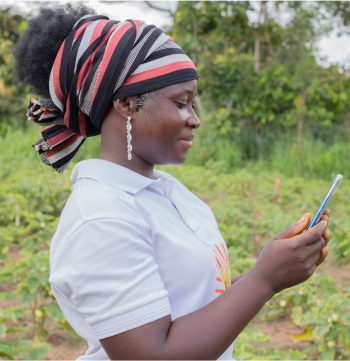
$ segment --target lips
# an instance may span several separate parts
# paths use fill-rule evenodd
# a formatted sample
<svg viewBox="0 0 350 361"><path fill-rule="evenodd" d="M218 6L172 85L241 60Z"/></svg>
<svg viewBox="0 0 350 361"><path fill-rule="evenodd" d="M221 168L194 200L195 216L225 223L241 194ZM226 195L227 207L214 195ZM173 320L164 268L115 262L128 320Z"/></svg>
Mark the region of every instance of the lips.
<svg viewBox="0 0 350 361"><path fill-rule="evenodd" d="M179 140L192 141L194 137L192 134L191 136L185 137L180 138Z"/></svg>
<svg viewBox="0 0 350 361"><path fill-rule="evenodd" d="M185 148L189 149L191 148L193 144L192 141L194 137L195 136L191 135L189 136L180 138L179 140L183 145L184 147L185 145Z"/></svg>

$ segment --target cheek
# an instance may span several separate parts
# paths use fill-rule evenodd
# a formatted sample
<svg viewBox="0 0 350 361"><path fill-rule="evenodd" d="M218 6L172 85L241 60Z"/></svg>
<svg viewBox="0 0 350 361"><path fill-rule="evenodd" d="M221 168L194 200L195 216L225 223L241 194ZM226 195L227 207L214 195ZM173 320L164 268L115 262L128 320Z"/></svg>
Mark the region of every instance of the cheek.
<svg viewBox="0 0 350 361"><path fill-rule="evenodd" d="M173 142L177 140L180 133L186 123L186 118L183 110L182 114L176 109L172 109L157 111L145 124L147 130L147 134L151 139L157 143L162 143Z"/></svg>

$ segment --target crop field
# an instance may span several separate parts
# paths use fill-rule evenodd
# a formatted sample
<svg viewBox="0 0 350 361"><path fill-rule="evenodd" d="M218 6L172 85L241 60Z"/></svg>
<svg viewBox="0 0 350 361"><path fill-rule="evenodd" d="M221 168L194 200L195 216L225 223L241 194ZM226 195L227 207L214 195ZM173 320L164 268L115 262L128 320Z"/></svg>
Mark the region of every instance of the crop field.
<svg viewBox="0 0 350 361"><path fill-rule="evenodd" d="M62 176L41 167L29 146L36 138L36 133L11 132L1 140L3 145L0 155L0 299L0 356L6 359L73 359L85 351L86 345L73 331L61 312L53 296L48 282L49 270L49 247L63 207L70 193L71 182L68 178L73 165ZM327 260L306 283L281 292L270 300L235 342L234 355L235 359L350 359L350 265L350 230L347 215L350 210L347 197L350 192L350 182L345 178L331 202L332 213L329 228L332 233ZM306 212L314 213L329 185L329 181L286 177L270 171L256 171L252 168L227 172L220 162L213 162L204 167L188 165L159 167L174 176L212 208L229 249L231 275L238 275L252 266L261 249L271 237L298 219ZM98 140L91 140L88 146L82 151L81 158L97 157Z"/></svg>

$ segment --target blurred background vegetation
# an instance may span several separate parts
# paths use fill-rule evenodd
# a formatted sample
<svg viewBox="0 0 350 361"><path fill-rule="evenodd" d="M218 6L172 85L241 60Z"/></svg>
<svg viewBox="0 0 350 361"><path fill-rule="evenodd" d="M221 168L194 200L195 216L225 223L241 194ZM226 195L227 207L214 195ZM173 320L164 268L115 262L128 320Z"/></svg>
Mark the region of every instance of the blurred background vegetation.
<svg viewBox="0 0 350 361"><path fill-rule="evenodd" d="M250 2L222 2L183 1L178 3L176 9L168 10L174 23L167 31L195 62L200 75L197 111L202 122L185 165L161 167L175 176L212 208L229 248L232 275L242 272L253 265L263 245L275 234L307 212L315 212L336 173L344 174L344 179L332 202L330 257L317 274L305 284L277 294L263 309L235 343L234 358L240 359L350 359L350 237L348 196L350 191L350 69L339 65L324 67L317 61L317 41L337 26L340 33L350 32L350 5L347 1L323 2L305 2L289 1L270 3L261 0L255 8ZM49 272L48 259L50 241L58 222L59 216L70 192L69 176L73 163L62 177L40 165L29 145L38 140L39 129L26 121L25 113L32 94L29 87L18 83L14 78L12 49L26 25L26 19L3 8L0 13L0 207L0 357L12 359L73 359L86 350L65 319L55 301L47 281ZM87 140L74 161L98 157L99 137ZM290 342L277 342L269 326L283 325L278 333L287 335ZM289 14L283 22L278 17L280 6ZM257 22L252 22L246 14L255 10ZM145 2L152 7L160 7L157 3Z"/></svg>
<svg viewBox="0 0 350 361"><path fill-rule="evenodd" d="M266 1L260 2L260 9L253 8L249 2L184 2L178 2L177 11L171 13L173 24L167 31L183 48L196 64L201 78L199 82L199 112L204 125L200 130L195 150L191 152L188 163L203 165L209 160L224 160L229 169L240 168L250 162L275 169L286 175L299 175L310 178L319 177L331 179L341 168L345 175L349 175L350 137L350 70L335 64L325 69L316 61L317 41L338 26L339 34L350 31L350 10L348 2L274 2L276 9L282 6L289 15L288 21L281 22L276 16L277 11L270 11ZM18 15L12 16L5 10L0 13L1 38L0 53L0 131L2 135L13 127L26 129L28 125L23 120L23 112L26 108L30 96L30 89L16 82L13 77L13 58L11 54L12 47L25 27L25 19ZM258 22L249 22L247 11L257 11Z"/></svg>

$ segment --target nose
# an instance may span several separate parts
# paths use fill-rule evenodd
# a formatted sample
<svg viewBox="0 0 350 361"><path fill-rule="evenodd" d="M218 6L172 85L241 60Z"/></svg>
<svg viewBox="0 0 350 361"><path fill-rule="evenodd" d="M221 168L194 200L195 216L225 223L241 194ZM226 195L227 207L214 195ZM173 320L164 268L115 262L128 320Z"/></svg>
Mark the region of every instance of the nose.
<svg viewBox="0 0 350 361"><path fill-rule="evenodd" d="M194 129L200 128L198 127L202 124L201 123L199 119L195 113L194 110L193 112L189 118L187 122L187 125L191 127L192 128L196 128Z"/></svg>

